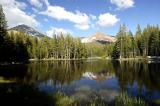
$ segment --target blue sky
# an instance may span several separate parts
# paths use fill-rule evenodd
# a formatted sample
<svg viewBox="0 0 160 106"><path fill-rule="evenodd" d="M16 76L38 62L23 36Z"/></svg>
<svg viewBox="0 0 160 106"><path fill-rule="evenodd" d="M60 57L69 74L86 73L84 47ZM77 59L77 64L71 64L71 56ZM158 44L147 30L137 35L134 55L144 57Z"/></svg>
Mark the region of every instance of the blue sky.
<svg viewBox="0 0 160 106"><path fill-rule="evenodd" d="M8 22L8 26L11 27L15 26L19 24L26 24L35 28L51 37L53 32L57 33L61 32L66 33L70 33L74 36L82 37L89 36L97 32L103 32L109 35L116 35L119 29L120 24L125 23L128 29L129 29L134 33L136 29L138 23L142 28L148 24L155 25L160 25L160 0L0 0L0 4L2 4Z"/></svg>

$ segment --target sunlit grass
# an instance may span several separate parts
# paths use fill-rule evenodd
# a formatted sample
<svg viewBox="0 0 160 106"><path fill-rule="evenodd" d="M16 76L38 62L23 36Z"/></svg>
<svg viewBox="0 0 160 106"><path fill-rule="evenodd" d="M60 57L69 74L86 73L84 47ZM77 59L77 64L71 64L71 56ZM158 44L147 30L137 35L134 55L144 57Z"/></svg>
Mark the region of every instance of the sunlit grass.
<svg viewBox="0 0 160 106"><path fill-rule="evenodd" d="M139 98L129 96L126 92L125 93L121 93L115 100L113 103L105 103L104 101L96 100L92 100L88 103L84 105L87 106L109 106L109 104L112 104L114 106L149 106L145 101ZM77 101L72 97L67 96L59 92L55 94L54 99L56 103L56 106L80 106L85 104L82 103L82 104Z"/></svg>
<svg viewBox="0 0 160 106"><path fill-rule="evenodd" d="M117 98L115 101L115 106L148 106L148 104L143 100L139 98L131 97L125 92L126 93L121 93Z"/></svg>
<svg viewBox="0 0 160 106"><path fill-rule="evenodd" d="M10 83L15 81L13 81L4 79L3 77L0 77L0 83Z"/></svg>
<svg viewBox="0 0 160 106"><path fill-rule="evenodd" d="M59 92L54 95L55 105L58 106L75 106L76 104L74 98L67 96Z"/></svg>

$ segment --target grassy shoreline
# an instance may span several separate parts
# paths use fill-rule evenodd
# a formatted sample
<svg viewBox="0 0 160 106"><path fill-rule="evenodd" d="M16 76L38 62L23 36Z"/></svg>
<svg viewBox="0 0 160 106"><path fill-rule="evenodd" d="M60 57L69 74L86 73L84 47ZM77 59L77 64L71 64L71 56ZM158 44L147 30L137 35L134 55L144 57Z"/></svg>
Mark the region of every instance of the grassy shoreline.
<svg viewBox="0 0 160 106"><path fill-rule="evenodd" d="M148 58L143 57L139 58L141 57L135 58L127 58L115 59L109 58L100 57L96 58L87 58L73 59L51 59L53 58L47 59L29 59L29 61L64 61L77 60L117 60L121 61L128 60L148 60Z"/></svg>
<svg viewBox="0 0 160 106"><path fill-rule="evenodd" d="M152 60L150 61L158 61L156 60L160 61L160 58L159 57L150 59L151 58L145 57L140 57L130 58L126 58L114 59L109 57L103 58L105 57L94 57L92 58L86 58L72 59L60 59L62 58L56 59L52 58L44 59L29 59L28 62L41 61L73 61L88 60L109 60L124 61L136 61L141 60L148 61ZM14 65L23 64L27 64L25 63L20 63L16 62L18 63L14 62L9 63L5 62L6 63L0 63L1 66L8 65Z"/></svg>

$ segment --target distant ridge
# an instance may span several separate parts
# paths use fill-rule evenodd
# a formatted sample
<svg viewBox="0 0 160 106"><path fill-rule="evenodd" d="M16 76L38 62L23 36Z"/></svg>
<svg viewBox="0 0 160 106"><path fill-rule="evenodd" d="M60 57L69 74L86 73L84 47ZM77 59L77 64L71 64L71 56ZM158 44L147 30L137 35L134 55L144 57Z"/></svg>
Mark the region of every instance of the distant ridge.
<svg viewBox="0 0 160 106"><path fill-rule="evenodd" d="M40 38L44 37L45 35L41 33L33 28L24 24L20 25L10 28L9 31L16 31L23 32L31 36L36 36Z"/></svg>
<svg viewBox="0 0 160 106"><path fill-rule="evenodd" d="M102 44L113 43L116 41L116 38L112 36L106 35L104 33L98 32L89 37L83 38L81 39L82 43L98 43Z"/></svg>

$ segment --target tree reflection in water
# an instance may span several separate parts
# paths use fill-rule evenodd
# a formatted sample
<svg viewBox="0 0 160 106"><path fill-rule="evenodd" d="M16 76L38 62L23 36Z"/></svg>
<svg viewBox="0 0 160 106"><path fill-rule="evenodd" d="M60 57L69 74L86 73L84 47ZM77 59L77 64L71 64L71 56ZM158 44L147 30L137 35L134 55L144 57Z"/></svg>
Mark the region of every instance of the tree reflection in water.
<svg viewBox="0 0 160 106"><path fill-rule="evenodd" d="M52 61L32 62L26 65L8 66L0 66L0 76L5 79L17 82L15 84L19 86L27 85L31 87L35 91L40 92L44 92L49 95L53 95L57 92L61 92L73 97L78 100L87 102L91 99L99 98L107 102L113 101L117 97L121 91L127 91L130 95L143 98L148 101L152 101L155 100L160 99L160 71L159 72L160 67L160 63L149 63L145 61L109 61L105 60L89 61ZM21 87L16 87L18 90L12 88L15 85L11 84L7 84L12 91L16 90L16 93L20 92ZM0 84L0 93L6 89L6 92L10 91L4 84Z"/></svg>

